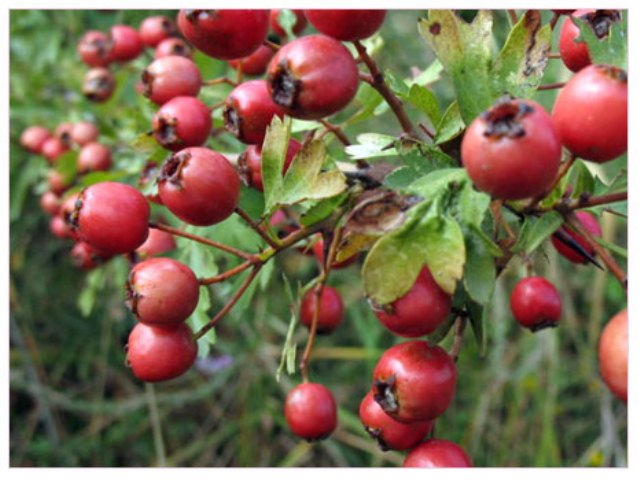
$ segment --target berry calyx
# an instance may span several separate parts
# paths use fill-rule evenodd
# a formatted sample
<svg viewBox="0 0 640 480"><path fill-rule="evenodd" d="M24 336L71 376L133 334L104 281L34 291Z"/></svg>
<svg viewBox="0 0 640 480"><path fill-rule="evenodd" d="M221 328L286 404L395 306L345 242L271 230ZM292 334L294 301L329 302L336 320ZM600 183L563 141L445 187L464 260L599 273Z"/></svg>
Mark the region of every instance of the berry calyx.
<svg viewBox="0 0 640 480"><path fill-rule="evenodd" d="M113 61L112 57L113 43L110 37L105 33L98 31L87 31L80 40L77 47L78 54L84 63L91 67L103 67L108 65Z"/></svg>
<svg viewBox="0 0 640 480"><path fill-rule="evenodd" d="M511 295L510 303L512 312L519 324L533 332L550 327L556 327L559 321L562 309L562 300L557 290L553 284L542 277L528 277L520 280L516 285Z"/></svg>
<svg viewBox="0 0 640 480"><path fill-rule="evenodd" d="M571 246L562 241L560 237L553 235L551 239L552 244L559 254L574 263L585 264L589 262L588 258L572 248ZM582 227L594 237L602 237L602 231L596 218L588 212L584 211L577 211L575 214ZM564 226L559 229L563 234L571 238L584 249L584 251L594 257L595 251L585 238L570 228Z"/></svg>
<svg viewBox="0 0 640 480"><path fill-rule="evenodd" d="M185 41L180 38L169 38L160 42L155 49L154 56L157 59L170 56L179 56L191 59L193 55L192 49Z"/></svg>
<svg viewBox="0 0 640 480"><path fill-rule="evenodd" d="M77 161L78 173L85 173L95 171L107 171L111 166L112 161L110 149L104 145L96 142L92 142L83 146L79 153Z"/></svg>
<svg viewBox="0 0 640 480"><path fill-rule="evenodd" d="M83 83L82 90L84 95L89 101L101 103L109 99L115 90L116 82L115 77L107 68L93 68L86 73Z"/></svg>
<svg viewBox="0 0 640 480"><path fill-rule="evenodd" d="M154 48L158 46L163 41L172 37L175 37L178 33L177 28L173 20L165 16L151 16L144 19L139 28L139 33L140 39L147 47Z"/></svg>
<svg viewBox="0 0 640 480"><path fill-rule="evenodd" d="M425 468L454 468L473 467L473 463L467 454L460 446L453 442L447 440L434 438L426 441L414 448L407 456L402 467Z"/></svg>
<svg viewBox="0 0 640 480"><path fill-rule="evenodd" d="M607 324L603 330L599 342L598 355L601 375L605 383L611 391L619 398L626 403L628 390L628 343L628 311L625 309L614 316Z"/></svg>
<svg viewBox="0 0 640 480"><path fill-rule="evenodd" d="M332 332L339 326L343 319L344 315L344 306L341 295L335 288L328 286L324 286L321 291L319 312L316 329L318 334L327 334ZM311 329L317 303L315 289L311 289L306 292L302 299L300 314L300 318L303 325Z"/></svg>
<svg viewBox="0 0 640 480"><path fill-rule="evenodd" d="M371 36L380 29L384 20L386 14L386 10L344 10L305 10L306 17L319 32L342 41L353 41L365 39Z"/></svg>
<svg viewBox="0 0 640 480"><path fill-rule="evenodd" d="M200 90L202 83L200 71L194 62L188 58L177 56L168 56L154 60L143 72L141 77L143 86L143 94L156 104L161 105L175 97L182 96L197 96Z"/></svg>
<svg viewBox="0 0 640 480"><path fill-rule="evenodd" d="M284 413L287 424L294 434L309 441L321 440L329 436L335 429L337 425L337 408L335 400L330 390L323 385L316 383L303 383L289 391L286 397L284 407Z"/></svg>
<svg viewBox="0 0 640 480"><path fill-rule="evenodd" d="M253 187L262 192L264 188L262 177L262 151L260 145L251 145L238 157L238 168L241 179L245 185ZM284 175L288 170L294 158L302 147L301 143L294 139L290 139L283 166L282 174Z"/></svg>
<svg viewBox="0 0 640 480"><path fill-rule="evenodd" d="M158 143L168 150L176 151L191 146L199 146L205 143L210 134L212 123L210 109L202 102L195 97L181 96L173 98L161 106L153 119L153 132Z"/></svg>

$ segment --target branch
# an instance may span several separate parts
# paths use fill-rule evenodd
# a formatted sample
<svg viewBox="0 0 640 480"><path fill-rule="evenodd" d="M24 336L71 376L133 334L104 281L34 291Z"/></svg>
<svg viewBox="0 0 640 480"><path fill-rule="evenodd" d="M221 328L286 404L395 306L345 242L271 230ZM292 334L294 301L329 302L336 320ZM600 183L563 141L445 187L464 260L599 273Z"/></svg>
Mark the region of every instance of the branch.
<svg viewBox="0 0 640 480"><path fill-rule="evenodd" d="M566 82L559 82L555 83L552 83L538 86L537 89L538 91L549 90L558 89L563 88L566 84Z"/></svg>
<svg viewBox="0 0 640 480"><path fill-rule="evenodd" d="M222 282L243 271L255 264L255 262L250 261L246 261L241 264L226 271L218 275L212 277L199 279L200 285L208 285Z"/></svg>
<svg viewBox="0 0 640 480"><path fill-rule="evenodd" d="M237 84L235 81L227 77L220 77L215 79L207 80L203 80L202 83L203 86L212 86L222 84L227 84L235 87Z"/></svg>
<svg viewBox="0 0 640 480"><path fill-rule="evenodd" d="M319 137L322 138L325 133L329 132L333 133L344 146L348 146L351 145L351 141L349 139L340 127L329 122L323 119L318 120L325 128L325 132L321 133Z"/></svg>
<svg viewBox="0 0 640 480"><path fill-rule="evenodd" d="M272 248L278 248L280 244L275 241L271 237L260 225L253 221L253 220L244 210L236 206L235 213L239 215L245 222L251 228Z"/></svg>

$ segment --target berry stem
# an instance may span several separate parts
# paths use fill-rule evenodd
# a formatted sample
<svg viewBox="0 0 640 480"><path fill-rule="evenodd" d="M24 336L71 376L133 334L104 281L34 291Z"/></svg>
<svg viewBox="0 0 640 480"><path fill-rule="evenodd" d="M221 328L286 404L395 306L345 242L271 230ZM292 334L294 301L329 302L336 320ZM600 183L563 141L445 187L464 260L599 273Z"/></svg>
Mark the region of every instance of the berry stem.
<svg viewBox="0 0 640 480"><path fill-rule="evenodd" d="M227 84L235 87L237 85L236 81L233 80L227 77L218 77L220 78L216 78L209 80L203 80L202 83L203 86L212 86L222 84Z"/></svg>
<svg viewBox="0 0 640 480"><path fill-rule="evenodd" d="M380 71L376 63L368 53L365 46L359 41L354 41L353 43L360 57L367 67L371 75L370 81L361 77L365 81L378 91L388 104L394 113L405 133L415 138L418 138L411 122L405 111L402 103L398 98L391 90L384 80L384 76Z"/></svg>
<svg viewBox="0 0 640 480"><path fill-rule="evenodd" d="M330 132L336 136L341 143L345 146L352 145L349 139L340 127L329 122L323 119L318 120L326 128L321 134L320 132L319 138L322 138L326 133Z"/></svg>
<svg viewBox="0 0 640 480"><path fill-rule="evenodd" d="M246 261L218 275L212 277L199 279L200 285L208 285L222 282L238 274L252 266L255 263L251 261Z"/></svg>
<svg viewBox="0 0 640 480"><path fill-rule="evenodd" d="M235 212L237 214L242 218L248 226L252 229L271 247L276 249L280 246L278 242L271 237L260 225L253 221L253 220L244 210L239 207L236 207Z"/></svg>
<svg viewBox="0 0 640 480"><path fill-rule="evenodd" d="M508 16L509 14L510 21L512 25L513 26L517 24L519 20L518 17L516 10L515 10L509 9L511 10L507 10Z"/></svg>
<svg viewBox="0 0 640 480"><path fill-rule="evenodd" d="M552 83L538 86L537 89L539 91L559 89L563 88L566 84L566 82L559 82L555 83Z"/></svg>
<svg viewBox="0 0 640 480"><path fill-rule="evenodd" d="M550 52L552 53L547 54L547 58L550 59L559 59L561 58L560 54L555 52Z"/></svg>
<svg viewBox="0 0 640 480"><path fill-rule="evenodd" d="M282 46L278 44L269 40L265 40L264 43L264 45L269 47L270 48L275 52L277 52L281 47Z"/></svg>
<svg viewBox="0 0 640 480"><path fill-rule="evenodd" d="M533 209L539 202L545 198L555 189L562 179L569 171L575 162L577 156L571 154L567 160L561 165L557 175L554 181L551 186L542 193L531 200L526 209Z"/></svg>
<svg viewBox="0 0 640 480"><path fill-rule="evenodd" d="M467 322L465 315L461 315L455 320L454 329L454 337L453 344L449 353L450 356L454 362L457 362L462 345L463 339L463 335L466 328Z"/></svg>
<svg viewBox="0 0 640 480"><path fill-rule="evenodd" d="M556 12L554 12L552 17L550 21L550 25L551 31L553 31L560 17L560 15Z"/></svg>

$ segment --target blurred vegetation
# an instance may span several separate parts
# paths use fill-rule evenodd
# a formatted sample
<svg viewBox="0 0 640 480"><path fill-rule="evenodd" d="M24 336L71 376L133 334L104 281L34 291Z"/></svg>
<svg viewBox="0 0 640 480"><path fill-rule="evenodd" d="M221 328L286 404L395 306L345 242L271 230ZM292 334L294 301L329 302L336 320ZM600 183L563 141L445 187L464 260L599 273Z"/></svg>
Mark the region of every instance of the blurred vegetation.
<svg viewBox="0 0 640 480"><path fill-rule="evenodd" d="M20 149L19 134L32 123L52 128L64 121L94 120L101 129L101 141L114 149L118 168L132 174L121 180L133 182L146 157L131 149L132 140L148 129L155 108L133 90L140 71L151 60L149 53L118 70L118 90L111 101L101 105L90 104L81 96L80 87L85 70L74 51L78 39L88 29L106 30L116 22L137 26L147 15L167 12L128 11L12 11L10 18L11 156L11 258L10 458L12 466L390 466L402 464L402 454L380 452L362 429L357 412L379 354L399 339L384 331L363 298L357 265L332 273L330 283L342 291L348 316L335 334L318 339L311 369L312 379L331 387L339 404L340 427L330 439L313 445L299 440L288 431L282 413L284 394L299 381L299 376L275 378L290 315L283 276L294 286L308 282L317 272L314 260L294 251L278 257L273 268L266 268L256 289L216 330L216 343L189 373L175 380L149 387L135 380L125 366L123 348L134 320L123 304L127 262L122 257L89 274L73 269L69 259L70 244L50 235L47 217L38 206L39 194L46 190L46 161ZM598 375L597 342L603 324L626 304L625 294L614 277L592 267L571 265L546 244L544 252L532 258L536 272L552 280L562 293L564 309L561 327L533 335L517 327L508 308L509 290L526 269L518 258L501 277L492 302L486 355L481 356L469 328L460 359L458 390L453 406L437 421L436 435L461 443L478 466L625 466L627 408L609 394ZM377 56L381 65L403 76L428 67L435 58L416 31L416 20L426 12L394 11L389 14L380 35L386 43ZM231 259L217 253L206 256L181 239L175 256L192 265L198 274L213 274ZM241 247L254 248L258 241L247 228L232 219L219 226L198 231ZM626 222L606 213L600 219L606 239L626 248ZM357 125L347 133L365 132L398 133L389 113ZM219 308L238 283L234 281L210 289L212 310ZM224 63L199 56L204 78L212 78L227 70ZM240 152L242 147L227 135L214 135L210 145L226 152ZM551 60L544 82L561 81L569 76L559 60ZM503 43L509 24L505 12L495 12L496 44ZM445 77L432 87L443 108L453 95ZM610 180L624 164L626 158L597 168L602 177ZM210 105L225 97L225 87L215 87L202 95ZM542 91L538 99L549 109L556 94ZM295 342L304 345L306 329L296 329Z"/></svg>

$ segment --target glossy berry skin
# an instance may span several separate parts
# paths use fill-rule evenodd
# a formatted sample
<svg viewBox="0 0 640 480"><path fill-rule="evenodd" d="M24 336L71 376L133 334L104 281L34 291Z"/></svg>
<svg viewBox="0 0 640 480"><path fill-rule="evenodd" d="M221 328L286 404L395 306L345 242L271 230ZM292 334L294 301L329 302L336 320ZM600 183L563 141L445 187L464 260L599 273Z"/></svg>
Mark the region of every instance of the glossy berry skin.
<svg viewBox="0 0 640 480"><path fill-rule="evenodd" d="M283 108L287 114L295 118L306 119L319 119L333 114L344 108L355 96L359 82L358 68L351 54L341 42L323 35L311 35L298 38L283 46L272 59L267 71L267 79L269 91L274 101Z"/></svg>
<svg viewBox="0 0 640 480"><path fill-rule="evenodd" d="M281 9L272 9L270 12L270 27L271 31L281 38L286 38L287 34L280 24L279 16L280 18ZM296 35L302 32L306 27L308 23L307 19L303 10L297 9L292 10L296 17L296 20L292 28L292 32Z"/></svg>
<svg viewBox="0 0 640 480"><path fill-rule="evenodd" d="M144 46L136 29L126 25L114 25L110 31L111 37L113 44L113 48L111 52L111 57L114 61L121 62L125 62L130 61L136 58L142 53Z"/></svg>
<svg viewBox="0 0 640 480"><path fill-rule="evenodd" d="M115 182L100 182L85 188L81 193L72 216L72 221L80 239L106 254L118 254L132 252L142 244L148 236L149 206L144 196L136 189L128 185Z"/></svg>
<svg viewBox="0 0 640 480"><path fill-rule="evenodd" d="M587 257L576 251L568 245L563 242L556 236L552 236L551 239L552 244L559 254L566 258L573 263L585 264L589 261ZM598 222L594 216L586 211L579 211L574 213L584 229L593 236L598 237L602 237L602 231ZM563 226L560 230L565 234L569 236L587 252L591 255L595 255L595 251L585 238L580 235L576 232Z"/></svg>
<svg viewBox="0 0 640 480"><path fill-rule="evenodd" d="M406 294L389 305L377 309L375 313L379 320L388 330L397 335L410 338L426 335L434 331L445 322L450 312L452 302L452 298L440 288L433 278L428 268L423 267L412 288Z"/></svg>
<svg viewBox="0 0 640 480"><path fill-rule="evenodd" d="M186 39L196 48L211 57L223 60L228 60L246 57L255 51L265 40L268 32L269 22L269 10L180 10L177 21L179 29Z"/></svg>
<svg viewBox="0 0 640 480"><path fill-rule="evenodd" d="M142 73L142 81L144 89L143 94L156 104L161 105L173 98L180 96L197 96L203 83L199 69L193 61L187 58L179 56L167 56L153 61Z"/></svg>
<svg viewBox="0 0 640 480"><path fill-rule="evenodd" d="M62 174L56 170L50 170L48 174L48 182L50 191L57 195L61 195L69 186L68 182Z"/></svg>
<svg viewBox="0 0 640 480"><path fill-rule="evenodd" d="M394 346L385 351L374 369L372 389L374 399L388 415L400 422L409 423L419 421L431 421L446 411L455 394L457 374L455 365L447 353L441 347L429 345L426 341L412 340Z"/></svg>
<svg viewBox="0 0 640 480"><path fill-rule="evenodd" d="M60 197L51 191L46 191L41 195L40 200L40 205L42 210L46 213L50 215L56 215L59 211L61 202Z"/></svg>
<svg viewBox="0 0 640 480"><path fill-rule="evenodd" d="M561 143L551 118L541 106L529 100L507 99L501 101L475 119L467 129L462 142L462 158L464 166L477 188L498 199L511 200L524 199L541 194L551 187L556 177L561 157Z"/></svg>
<svg viewBox="0 0 640 480"><path fill-rule="evenodd" d="M611 391L619 398L626 403L628 388L627 382L628 376L628 335L628 311L625 309L614 316L607 324L602 332L599 342L599 362L601 375L605 383Z"/></svg>
<svg viewBox="0 0 640 480"><path fill-rule="evenodd" d="M107 68L93 68L86 73L83 83L82 90L85 97L90 101L100 103L107 101L112 95L116 86L116 81L114 76Z"/></svg>
<svg viewBox="0 0 640 480"><path fill-rule="evenodd" d="M578 157L599 163L603 163L615 159L627 151L628 109L627 76L625 71L612 66L600 65L592 65L583 69L571 78L558 95L552 113L552 118L563 145Z"/></svg>
<svg viewBox="0 0 640 480"><path fill-rule="evenodd" d="M321 265L324 264L325 258L324 241L321 237L317 242L314 243L312 247L313 253L317 260ZM340 269L345 268L355 263L358 259L358 255L356 254L342 261L338 262L334 260L331 266L331 269Z"/></svg>
<svg viewBox="0 0 640 480"><path fill-rule="evenodd" d="M410 449L417 445L432 429L433 422L429 421L408 423L402 423L395 420L385 413L374 399L372 392L368 392L362 401L359 408L359 413L360 419L366 431L377 442L382 451L395 450L401 451Z"/></svg>
<svg viewBox="0 0 640 480"><path fill-rule="evenodd" d="M158 191L163 204L178 217L191 225L204 226L216 224L228 218L234 211L238 203L240 191L240 180L238 175L227 159L222 155L209 149L198 147L190 147L178 152L168 159L163 166L158 183Z"/></svg>
<svg viewBox="0 0 640 480"><path fill-rule="evenodd" d="M320 440L329 436L335 429L337 425L337 406L331 391L323 385L315 383L303 383L289 391L285 400L284 413L287 424L294 434L309 441Z"/></svg>
<svg viewBox="0 0 640 480"><path fill-rule="evenodd" d="M55 164L60 156L67 152L68 148L59 138L55 137L51 137L44 141L41 147L40 153L47 159L50 164Z"/></svg>
<svg viewBox="0 0 640 480"><path fill-rule="evenodd" d="M193 55L192 49L185 41L180 38L169 38L160 42L155 49L154 56L157 59L170 56L179 56L191 59Z"/></svg>
<svg viewBox="0 0 640 480"><path fill-rule="evenodd" d="M284 110L273 101L269 93L266 82L262 80L250 80L243 83L234 88L225 101L223 116L226 129L233 134L243 143L262 145L267 129L274 116L284 117Z"/></svg>
<svg viewBox="0 0 640 480"><path fill-rule="evenodd" d="M528 277L520 280L516 285L512 292L510 302L512 312L515 318L520 325L534 332L545 328L557 326L561 315L562 307L562 300L556 288L552 283L541 277Z"/></svg>
<svg viewBox="0 0 640 480"><path fill-rule="evenodd" d="M192 270L185 265L170 258L150 258L135 265L130 271L126 285L127 306L141 323L167 326L180 323L187 319L193 312L197 305L199 297L199 282Z"/></svg>
<svg viewBox="0 0 640 480"><path fill-rule="evenodd" d="M153 129L154 135L159 144L165 148L173 151L177 151L186 147L203 145L208 139L212 127L211 113L208 107L196 97L175 97L163 104L156 114L153 119Z"/></svg>
<svg viewBox="0 0 640 480"><path fill-rule="evenodd" d="M146 258L158 255L170 251L175 250L177 246L173 235L167 232L153 228L152 227L146 240L136 251L139 257Z"/></svg>
<svg viewBox="0 0 640 480"><path fill-rule="evenodd" d="M83 146L89 143L97 141L99 135L99 131L96 125L90 122L82 121L84 122L79 122L73 125L71 132L71 139L74 143L78 145Z"/></svg>
<svg viewBox="0 0 640 480"><path fill-rule="evenodd" d="M456 468L473 467L473 463L465 451L458 445L453 442L442 439L431 439L422 443L409 452L403 464L403 467L420 468Z"/></svg>
<svg viewBox="0 0 640 480"><path fill-rule="evenodd" d="M180 324L174 327L153 326L139 323L133 328L128 340L127 351L127 361L134 375L139 379L146 382L157 382L169 380L184 374L194 363L197 355L197 343L190 328L185 324Z"/></svg>
<svg viewBox="0 0 640 480"><path fill-rule="evenodd" d="M353 41L365 39L371 36L380 29L385 18L386 10L344 10L305 10L305 14L310 23L321 33L336 39L343 41Z"/></svg>
<svg viewBox="0 0 640 480"><path fill-rule="evenodd" d="M109 65L113 60L112 56L113 44L112 39L105 33L98 31L88 31L83 36L78 43L77 50L80 57L83 62L92 68L97 67L103 67Z"/></svg>
<svg viewBox="0 0 640 480"><path fill-rule="evenodd" d="M236 70L248 75L260 75L264 74L270 61L274 55L274 51L269 46L261 45L257 50L247 57L229 61L229 65Z"/></svg>
<svg viewBox="0 0 640 480"><path fill-rule="evenodd" d="M262 177L262 153L260 145L249 145L246 150L242 153L238 159L238 167L241 178L244 183L262 192L264 188ZM303 146L295 139L290 139L283 166L282 174L284 175L288 170L294 158Z"/></svg>
<svg viewBox="0 0 640 480"><path fill-rule="evenodd" d="M111 258L111 255L106 255L84 242L79 241L75 244L71 251L71 260L74 266L83 270L90 270L98 266Z"/></svg>
<svg viewBox="0 0 640 480"><path fill-rule="evenodd" d="M33 153L41 153L44 143L52 136L47 129L41 126L34 125L34 126L29 127L23 131L20 137L20 143L22 147Z"/></svg>
<svg viewBox="0 0 640 480"><path fill-rule="evenodd" d="M164 40L174 37L178 34L177 28L173 20L165 16L150 16L143 20L139 28L139 35L140 39L144 45L151 48L155 48Z"/></svg>
<svg viewBox="0 0 640 480"><path fill-rule="evenodd" d="M561 58L566 67L572 71L577 72L592 63L590 57L587 44L583 42L575 42L580 35L580 30L571 17L579 18L588 22L598 38L603 39L607 37L611 23L620 21L620 13L616 10L579 9L572 13L571 16L566 18L561 28L558 45Z"/></svg>
<svg viewBox="0 0 640 480"><path fill-rule="evenodd" d="M334 288L326 285L322 290L320 298L320 306L317 324L317 334L327 334L332 332L339 326L343 319L344 315L344 305L340 293ZM316 296L315 289L311 289L305 293L302 299L300 314L300 318L303 325L310 329L312 324L316 306Z"/></svg>
<svg viewBox="0 0 640 480"><path fill-rule="evenodd" d="M83 146L78 155L77 164L79 173L85 173L93 171L107 171L111 166L112 162L110 149L104 145L96 142L92 142Z"/></svg>
<svg viewBox="0 0 640 480"><path fill-rule="evenodd" d="M60 215L55 215L50 218L49 226L50 232L56 237L62 239L73 239L74 235L64 220Z"/></svg>

